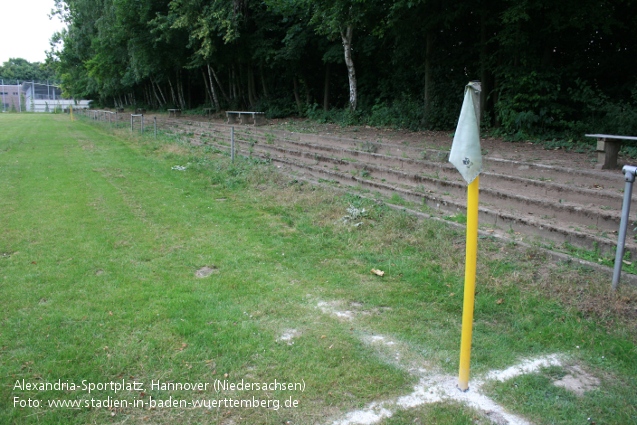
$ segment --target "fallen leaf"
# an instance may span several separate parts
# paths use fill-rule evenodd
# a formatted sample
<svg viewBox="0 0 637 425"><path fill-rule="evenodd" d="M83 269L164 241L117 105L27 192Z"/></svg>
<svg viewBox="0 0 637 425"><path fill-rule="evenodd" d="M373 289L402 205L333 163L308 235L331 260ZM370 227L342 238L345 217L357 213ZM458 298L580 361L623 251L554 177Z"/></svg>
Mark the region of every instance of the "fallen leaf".
<svg viewBox="0 0 637 425"><path fill-rule="evenodd" d="M626 260L622 260L623 263L627 265L631 265L633 263L631 262Z"/></svg>
<svg viewBox="0 0 637 425"><path fill-rule="evenodd" d="M371 273L372 273L378 276L384 276L385 272L377 269L371 269Z"/></svg>
<svg viewBox="0 0 637 425"><path fill-rule="evenodd" d="M505 300L501 298L497 300L496 303L497 304L499 305L503 303L504 301Z"/></svg>

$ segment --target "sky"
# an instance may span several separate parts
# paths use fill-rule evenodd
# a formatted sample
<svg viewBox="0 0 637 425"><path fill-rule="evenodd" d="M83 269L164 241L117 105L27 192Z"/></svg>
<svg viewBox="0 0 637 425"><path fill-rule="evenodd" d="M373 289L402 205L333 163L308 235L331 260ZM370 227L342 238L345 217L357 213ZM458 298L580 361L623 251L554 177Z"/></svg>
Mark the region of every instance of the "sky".
<svg viewBox="0 0 637 425"><path fill-rule="evenodd" d="M65 25L55 16L51 21L48 16L54 6L54 0L0 0L0 15L1 19L0 30L0 65L10 58L23 58L30 62L44 62L46 58L45 50L50 50L49 41L54 32L64 29Z"/></svg>

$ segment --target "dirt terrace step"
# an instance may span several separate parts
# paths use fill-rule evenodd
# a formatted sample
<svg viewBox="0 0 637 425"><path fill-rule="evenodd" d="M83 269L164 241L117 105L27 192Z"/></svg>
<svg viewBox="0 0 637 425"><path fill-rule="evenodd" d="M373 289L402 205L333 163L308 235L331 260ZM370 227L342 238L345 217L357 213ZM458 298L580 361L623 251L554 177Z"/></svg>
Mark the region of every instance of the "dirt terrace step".
<svg viewBox="0 0 637 425"><path fill-rule="evenodd" d="M566 242L579 247L590 249L597 247L604 253L613 253L615 248L615 241L590 234L556 224L547 223L534 217L521 217L481 205L480 210L480 224L492 229L497 232L517 235L526 234L546 245L551 243L560 244ZM433 210L443 214L452 214L463 213L466 207L464 203L453 199L449 199L430 193L420 193L408 188L401 187L382 182L378 182L355 176L285 158L268 155L263 156L284 167L289 172L296 173L298 177L321 183L330 182L352 186L357 186L363 190L374 191L386 196L397 194L406 200L425 204ZM255 150L251 151L239 142L237 149L237 154L250 155L259 155ZM637 247L630 240L627 245L627 250L637 254ZM218 148L224 148L224 145L217 145Z"/></svg>
<svg viewBox="0 0 637 425"><path fill-rule="evenodd" d="M571 169L486 157L485 170L481 177L481 224L505 231L527 233L530 237L559 243L568 242L576 246L592 249L597 245L603 252L614 252L622 198L623 179L621 174ZM465 211L466 185L460 181L457 171L445 161L448 152L377 143L376 152L358 151L366 141L273 131L265 129L245 129L240 127L235 129L235 140L243 153L269 158L290 170L317 181L326 180L359 187L389 196L395 193L408 200L424 203L433 209L443 210L452 214ZM199 123L191 124L178 119L177 130L227 150L230 127L217 124ZM637 252L633 239L629 237L627 247L633 254ZM518 176L522 171L526 177Z"/></svg>
<svg viewBox="0 0 637 425"><path fill-rule="evenodd" d="M586 226L593 225L602 230L613 231L619 227L620 211L611 211L599 210L595 207L585 209L576 204L568 204L564 202L556 203L547 201L545 197L541 199L529 197L513 192L508 193L492 187L481 187L481 202L487 205L492 203L497 204L502 200L506 200L508 209L553 219L572 220L579 225ZM380 167L374 164L353 163L346 161L311 153L286 149L271 145L259 145L258 150L270 153L274 152L278 157L292 156L304 160L309 165L315 162L319 164L331 164L340 171L355 171L368 179L378 179L398 184L419 185L415 190L435 192L463 201L466 197L466 184L462 182L443 180L431 177ZM487 177L496 177L492 175Z"/></svg>
<svg viewBox="0 0 637 425"><path fill-rule="evenodd" d="M513 191L519 190L518 183L533 187L533 191L538 191L545 196L558 195L557 201L595 205L600 203L605 209L620 210L622 201L623 181L621 174L586 170L567 169L539 164L530 164L514 161L486 157L485 161L482 186L498 187L504 185L501 189L511 189L509 182L516 186ZM381 154L364 152L322 144L304 143L298 142L299 135L295 133L276 134L263 130L250 129L246 130L240 127L236 132L236 139L247 141L254 144L261 142L265 144L289 145L303 151L323 152L325 155L332 154L342 159L366 163L382 164L390 168L410 169L443 179L461 181L458 173L450 163L391 156ZM230 127L198 122L191 123L176 121L179 126L190 129L186 133L205 136L214 133L218 135L229 134ZM446 157L447 153L439 151L434 155L430 149L426 157ZM332 137L331 142L344 140L353 145L361 141ZM525 172L525 177L519 177L520 169ZM633 212L637 207L637 200L632 206ZM512 173L502 175L501 171ZM526 176L533 172L535 176ZM318 136L310 136L314 140Z"/></svg>
<svg viewBox="0 0 637 425"><path fill-rule="evenodd" d="M496 175L492 173L484 173L481 194L481 199L484 204L502 204L501 200L506 200L510 211L517 210L521 213L534 214L545 219L556 219L582 226L594 226L601 231L612 232L618 228L620 219L621 196L579 188L570 188L560 185L539 182L525 179ZM283 148L275 145L261 144L258 149L281 157L292 156L305 161L309 164L316 163L331 164L336 168L351 172L356 171L371 179L376 178L394 183L419 184L419 190L432 191L464 200L466 193L466 184L423 175L394 170L368 163L355 163L304 151ZM529 185L543 187L539 197L519 195L521 188ZM617 209L613 211L609 208L603 209L591 202L597 197L609 204L617 204ZM547 201L546 197L552 191L566 199L559 198L559 203ZM583 207L571 201L585 201L588 205ZM440 166L446 171L452 171L453 166ZM423 165L427 165L426 161L418 161ZM506 185L497 184L505 181ZM440 164L429 164L436 166Z"/></svg>
<svg viewBox="0 0 637 425"><path fill-rule="evenodd" d="M554 224L544 222L533 217L522 217L482 206L479 209L479 220L482 227L486 227L506 233L531 235L531 238L545 245L553 243L560 244L567 242L574 246L592 250L598 248L604 253L614 253L616 242L612 240ZM284 165L290 170L301 173L301 176L317 182L334 182L351 186L356 186L388 196L396 194L406 200L425 204L433 210L450 214L464 213L467 207L464 203L442 198L432 194L420 193L404 188L383 183L366 180L355 176L345 175L325 168L308 166L281 158L270 158L275 162ZM637 246L629 240L625 249L633 254L637 254Z"/></svg>

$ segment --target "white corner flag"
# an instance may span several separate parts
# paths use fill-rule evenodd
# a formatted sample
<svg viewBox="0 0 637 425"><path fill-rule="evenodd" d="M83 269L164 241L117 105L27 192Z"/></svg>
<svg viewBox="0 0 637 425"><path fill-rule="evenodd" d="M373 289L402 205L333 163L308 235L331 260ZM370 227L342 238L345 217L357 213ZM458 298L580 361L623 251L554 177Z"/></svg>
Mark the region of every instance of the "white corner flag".
<svg viewBox="0 0 637 425"><path fill-rule="evenodd" d="M465 86L464 100L462 106L456 131L454 137L449 157L449 161L454 165L469 185L480 173L482 169L482 162L480 142L479 114L479 98L481 87L479 82L471 82Z"/></svg>

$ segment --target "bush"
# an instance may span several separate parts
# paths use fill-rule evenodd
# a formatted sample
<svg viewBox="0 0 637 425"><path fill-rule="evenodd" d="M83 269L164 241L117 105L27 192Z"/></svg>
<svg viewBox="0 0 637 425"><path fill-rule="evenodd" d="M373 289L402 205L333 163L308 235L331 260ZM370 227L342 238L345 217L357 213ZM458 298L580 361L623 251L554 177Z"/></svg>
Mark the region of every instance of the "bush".
<svg viewBox="0 0 637 425"><path fill-rule="evenodd" d="M570 87L564 88L560 85L558 76L550 73L539 74L535 71L528 74L502 84L499 94L499 99L496 105L496 114L499 119L500 127L498 133L510 137L515 140L534 138L570 138L582 140L585 133L603 133L629 135L637 135L637 84L626 99L611 99L599 89L580 79L575 79Z"/></svg>
<svg viewBox="0 0 637 425"><path fill-rule="evenodd" d="M495 112L501 127L501 131L515 139L529 138L533 135L550 134L555 131L559 131L564 124L565 113L564 106L559 101L561 90L558 75L549 72L541 74L534 71L524 75L507 75L501 85L498 92L498 101L495 106Z"/></svg>
<svg viewBox="0 0 637 425"><path fill-rule="evenodd" d="M403 128L413 130L417 130L423 127L424 121L424 106L422 101L416 101L410 98L405 96L394 101L390 104L386 103L378 103L373 106L368 116L367 121L370 125L399 128Z"/></svg>
<svg viewBox="0 0 637 425"><path fill-rule="evenodd" d="M292 99L282 98L276 98L274 99L261 99L255 106L255 110L265 112L265 116L270 119L279 118L284 118L298 115L296 104Z"/></svg>

